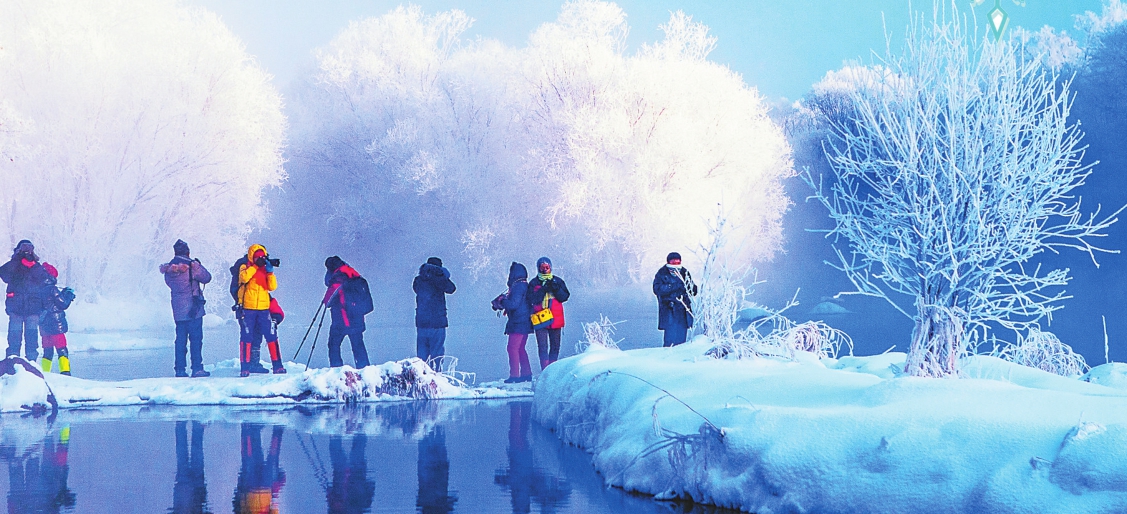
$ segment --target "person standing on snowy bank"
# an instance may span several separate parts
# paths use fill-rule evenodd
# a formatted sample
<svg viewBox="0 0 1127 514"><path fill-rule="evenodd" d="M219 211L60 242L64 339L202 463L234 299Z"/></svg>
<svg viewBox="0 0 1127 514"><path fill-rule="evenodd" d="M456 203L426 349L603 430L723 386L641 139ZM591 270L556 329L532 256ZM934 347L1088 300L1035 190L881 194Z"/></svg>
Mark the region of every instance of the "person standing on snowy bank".
<svg viewBox="0 0 1127 514"><path fill-rule="evenodd" d="M328 348L330 367L342 367L341 346L345 336L349 337L356 368L360 369L369 366L369 360L362 334L366 328L364 316L371 312L374 308L368 285L365 279L338 256L331 256L325 260L326 269L325 282L327 289L323 302L329 309L331 314L331 323L328 339Z"/></svg>
<svg viewBox="0 0 1127 514"><path fill-rule="evenodd" d="M687 338L687 330L693 326L694 319L692 310L691 297L698 293L698 289L687 269L681 265L681 257L679 253L673 252L667 255L667 264L656 272L653 282L653 292L657 296L659 305L658 329L663 331L663 347L670 347L684 343Z"/></svg>
<svg viewBox="0 0 1127 514"><path fill-rule="evenodd" d="M532 378L532 372L526 348L527 338L533 329L530 317L532 312L531 307L527 300L527 270L523 264L516 262L512 262L507 280L508 290L496 299L494 309L503 310L508 319L504 332L508 337L507 350L509 366L509 377L503 382L510 383L529 382Z"/></svg>
<svg viewBox="0 0 1127 514"><path fill-rule="evenodd" d="M443 267L441 259L437 257L431 257L420 267L418 275L413 279L413 289L416 294L416 311L415 322L417 329L417 356L432 366L438 365L432 361L445 355L444 345L448 323L445 295L456 292L456 287L450 278L450 272Z"/></svg>
<svg viewBox="0 0 1127 514"><path fill-rule="evenodd" d="M269 258L265 248L261 245L255 244L248 248L247 263L240 266L239 275L238 306L242 309L243 320L240 341L240 351L241 377L249 376L251 363L252 349L260 345L265 336L273 367L273 373L278 374L287 373L282 362L276 330L271 318L271 292L277 289L277 280L274 273L275 261Z"/></svg>
<svg viewBox="0 0 1127 514"><path fill-rule="evenodd" d="M39 327L42 338L42 345L43 349L41 367L44 373L51 372L53 356L57 353L60 373L64 375L71 375L71 371L66 336L68 325L64 311L69 307L75 298L75 292L69 287L59 289L57 285L58 270L50 264L42 263L49 276L45 283L44 313L40 316Z"/></svg>
<svg viewBox="0 0 1127 514"><path fill-rule="evenodd" d="M175 326L174 357L174 371L176 377L189 377L186 368L190 341L191 377L195 378L211 376L203 369L202 358L203 321L205 311L205 302L201 285L209 283L213 277L199 260L190 258L190 250L186 242L178 239L173 245L174 257L170 262L160 265L159 270L171 292L171 303Z"/></svg>
<svg viewBox="0 0 1127 514"><path fill-rule="evenodd" d="M537 262L538 275L528 283L527 297L533 316L545 321L539 323L533 318L533 326L536 336L539 358L542 370L548 365L558 360L559 356L562 333L564 325L563 303L569 299L570 294L562 278L553 275L551 260L547 257L541 257ZM551 316L547 316L544 311L550 312Z"/></svg>
<svg viewBox="0 0 1127 514"><path fill-rule="evenodd" d="M27 360L34 363L39 359L38 344L38 327L40 318L44 310L44 285L49 275L39 262L39 258L34 252L34 245L28 240L21 240L16 246L11 260L0 267L0 277L7 285L6 292L5 311L9 317L6 356L16 356L20 355L21 337L24 348L24 354Z"/></svg>

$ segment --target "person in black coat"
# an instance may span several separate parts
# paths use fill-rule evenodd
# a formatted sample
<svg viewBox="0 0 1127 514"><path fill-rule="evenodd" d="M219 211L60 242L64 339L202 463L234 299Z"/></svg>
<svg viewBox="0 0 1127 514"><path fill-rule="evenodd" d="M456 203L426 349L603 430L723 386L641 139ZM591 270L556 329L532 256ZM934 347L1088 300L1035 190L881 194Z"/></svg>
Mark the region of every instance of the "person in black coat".
<svg viewBox="0 0 1127 514"><path fill-rule="evenodd" d="M528 274L524 265L517 262L511 262L507 283L508 291L499 298L499 303L508 319L504 332L508 337L507 350L509 365L509 376L504 383L514 383L531 381L532 372L526 348L528 335L533 332L530 316L533 310L527 299L527 280Z"/></svg>
<svg viewBox="0 0 1127 514"><path fill-rule="evenodd" d="M659 305L658 322L658 329L664 331L663 346L669 347L684 343L687 338L687 330L693 326L693 316L691 298L699 292L688 270L681 265L681 257L679 253L673 252L667 256L667 264L656 272L653 282L653 292L657 297Z"/></svg>
<svg viewBox="0 0 1127 514"><path fill-rule="evenodd" d="M71 370L66 335L68 327L65 311L71 304L76 297L73 289L66 287L61 289L57 287L58 270L47 262L42 265L49 275L45 285L44 311L40 318L39 327L42 339L42 345L43 349L41 367L42 371L46 373L52 370L53 358L57 353L60 373L66 375L71 375Z"/></svg>
<svg viewBox="0 0 1127 514"><path fill-rule="evenodd" d="M0 277L7 285L6 291L5 312L9 315L7 356L20 355L21 339L26 359L31 362L35 362L39 359L38 344L38 324L44 309L45 284L49 275L39 262L39 258L34 252L34 246L29 240L21 240L17 245L10 261L0 266Z"/></svg>
<svg viewBox="0 0 1127 514"><path fill-rule="evenodd" d="M413 289L416 294L416 311L415 322L417 329L417 356L433 366L436 359L445 355L444 345L448 323L445 295L456 292L456 287L450 278L450 272L442 266L442 261L437 257L431 257L421 267L413 282Z"/></svg>
<svg viewBox="0 0 1127 514"><path fill-rule="evenodd" d="M325 260L326 269L325 282L327 289L323 303L329 308L332 320L329 332L328 347L330 367L343 367L341 348L345 335L349 338L357 370L369 366L369 359L363 337L366 326L364 318L366 313L355 307L361 303L370 307L371 299L365 280L363 289L348 287L352 281L359 281L363 280L358 272L337 256L331 256ZM367 299L351 298L351 295L367 295Z"/></svg>
<svg viewBox="0 0 1127 514"><path fill-rule="evenodd" d="M553 316L551 325L546 327L535 330L541 369L558 360L564 323L563 308L562 304L570 298L570 294L562 278L552 275L552 263L548 257L541 257L537 262L538 276L528 282L527 300L533 313L546 309L551 309Z"/></svg>

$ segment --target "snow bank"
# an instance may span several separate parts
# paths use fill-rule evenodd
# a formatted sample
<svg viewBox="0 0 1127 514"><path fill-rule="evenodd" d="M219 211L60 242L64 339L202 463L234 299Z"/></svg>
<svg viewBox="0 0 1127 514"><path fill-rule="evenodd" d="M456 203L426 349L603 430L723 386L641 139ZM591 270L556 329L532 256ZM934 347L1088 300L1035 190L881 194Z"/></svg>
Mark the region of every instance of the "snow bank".
<svg viewBox="0 0 1127 514"><path fill-rule="evenodd" d="M157 405L243 405L266 404L355 403L423 399L475 399L519 397L532 395L529 389L489 387L472 387L434 371L417 357L358 369L348 367L305 370L301 364L287 363L288 375L255 375L245 378L237 377L237 362L233 359L204 367L213 373L213 377L196 379L176 378L157 378L110 382L89 380L53 374L37 382L21 374L7 381L0 381L1 412L24 410L18 404L29 398L38 398L42 387L51 386L60 408L96 406Z"/></svg>
<svg viewBox="0 0 1127 514"><path fill-rule="evenodd" d="M53 410L55 399L48 385L40 371L23 358L10 356L0 362L0 412L22 411L39 412Z"/></svg>
<svg viewBox="0 0 1127 514"><path fill-rule="evenodd" d="M704 356L711 344L700 338L679 347L622 351L597 348L551 365L537 381L533 417L568 443L587 449L608 484L666 499L682 498L760 513L801 512L1113 512L1127 504L1127 391L1067 378L988 357L973 357L964 362L965 379L929 379L902 376L903 354L789 361L771 359L717 360Z"/></svg>

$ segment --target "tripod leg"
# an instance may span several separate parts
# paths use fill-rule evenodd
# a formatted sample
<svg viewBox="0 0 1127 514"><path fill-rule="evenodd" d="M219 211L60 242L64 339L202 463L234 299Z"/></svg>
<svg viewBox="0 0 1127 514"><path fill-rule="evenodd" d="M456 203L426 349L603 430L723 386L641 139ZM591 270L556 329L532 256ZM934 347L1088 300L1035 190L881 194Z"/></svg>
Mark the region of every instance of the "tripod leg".
<svg viewBox="0 0 1127 514"><path fill-rule="evenodd" d="M326 306L322 302L317 309L306 332L297 349L293 358L295 361L298 356L313 326L316 321L318 316L321 312L321 309Z"/></svg>
<svg viewBox="0 0 1127 514"><path fill-rule="evenodd" d="M309 364L311 360L312 355L315 349L319 334L323 325L324 318L327 313L329 309L327 308L322 311L321 316L314 339L311 345L311 349L307 358L306 368L308 369Z"/></svg>

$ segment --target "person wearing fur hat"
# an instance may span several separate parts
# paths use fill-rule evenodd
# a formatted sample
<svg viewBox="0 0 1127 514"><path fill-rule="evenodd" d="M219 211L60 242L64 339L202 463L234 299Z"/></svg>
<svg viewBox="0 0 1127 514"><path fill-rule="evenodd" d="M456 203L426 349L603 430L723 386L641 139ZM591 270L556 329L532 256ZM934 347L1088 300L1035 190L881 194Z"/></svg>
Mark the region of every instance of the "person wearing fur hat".
<svg viewBox="0 0 1127 514"><path fill-rule="evenodd" d="M682 266L680 253L672 252L667 257L667 264L656 272L653 282L653 293L657 296L659 307L658 329L663 331L663 347L669 347L684 343L687 338L687 330L693 326L692 297L698 293L698 289L687 269Z"/></svg>
<svg viewBox="0 0 1127 514"><path fill-rule="evenodd" d="M441 259L437 257L430 257L420 268L418 274L413 281L413 289L416 294L416 313L415 320L417 331L417 357L433 365L433 361L445 355L444 345L448 323L445 295L456 292L456 286L451 280L449 271L443 267Z"/></svg>
<svg viewBox="0 0 1127 514"><path fill-rule="evenodd" d="M341 346L346 335L349 338L356 368L360 369L369 365L369 360L362 334L366 329L364 316L373 310L373 304L367 282L361 275L338 256L331 256L325 260L326 269L325 282L327 289L323 302L331 312L331 322L327 344L331 368L343 366Z"/></svg>
<svg viewBox="0 0 1127 514"><path fill-rule="evenodd" d="M38 361L39 320L44 310L45 285L49 275L40 263L33 244L28 240L21 240L14 249L11 259L0 267L0 277L7 285L6 290L5 311L9 317L7 338L8 344L6 356L20 355L21 343L27 360L34 363Z"/></svg>
<svg viewBox="0 0 1127 514"><path fill-rule="evenodd" d="M57 287L58 270L49 263L42 263L49 276L45 284L45 310L40 318L39 327L42 339L42 358L41 365L42 371L46 373L52 371L53 359L57 355L60 373L64 375L71 375L71 370L67 345L66 334L68 327L65 311L71 304L75 298L74 290L69 287L61 288Z"/></svg>
<svg viewBox="0 0 1127 514"><path fill-rule="evenodd" d="M570 293L563 279L553 274L552 261L547 257L541 257L537 262L538 273L536 277L528 281L527 298L533 313L547 309L551 311L552 315L550 326L535 329L539 358L542 370L548 365L558 360L564 323L563 303L570 299Z"/></svg>
<svg viewBox="0 0 1127 514"><path fill-rule="evenodd" d="M202 285L211 282L212 276L199 260L190 258L190 249L185 241L178 239L173 246L174 256L170 262L160 265L159 270L164 276L166 284L171 289L171 304L176 328L175 333L174 351L175 355L174 372L176 377L189 377L186 368L190 342L191 377L195 378L211 376L203 369L202 356L203 320L205 312Z"/></svg>

